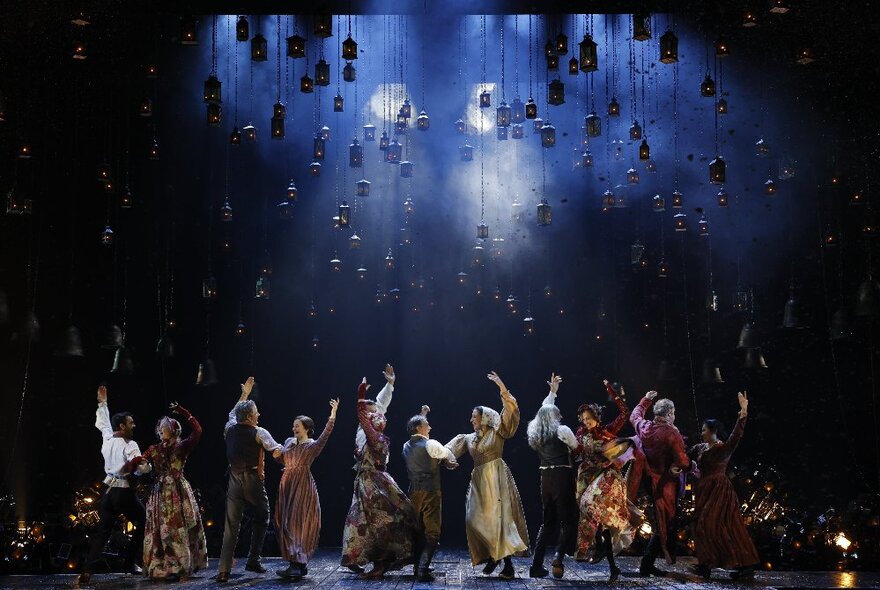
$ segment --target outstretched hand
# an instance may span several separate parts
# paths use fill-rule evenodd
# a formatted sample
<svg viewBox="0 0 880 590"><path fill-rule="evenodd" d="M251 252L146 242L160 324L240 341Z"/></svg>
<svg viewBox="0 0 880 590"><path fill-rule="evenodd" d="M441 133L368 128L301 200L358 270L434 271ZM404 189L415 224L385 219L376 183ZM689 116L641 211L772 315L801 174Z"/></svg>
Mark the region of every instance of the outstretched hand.
<svg viewBox="0 0 880 590"><path fill-rule="evenodd" d="M386 364L383 371L383 375L387 383L393 386L395 382L396 377L393 366L389 364Z"/></svg>
<svg viewBox="0 0 880 590"><path fill-rule="evenodd" d="M250 376L241 386L241 401L247 400L253 389L255 381L254 377Z"/></svg>
<svg viewBox="0 0 880 590"><path fill-rule="evenodd" d="M427 416L431 409L428 405L422 405L421 407L420 414L423 416Z"/></svg>
<svg viewBox="0 0 880 590"><path fill-rule="evenodd" d="M747 391L743 391L738 393L738 400L740 408L740 413L744 415L747 413L749 400L748 402Z"/></svg>
<svg viewBox="0 0 880 590"><path fill-rule="evenodd" d="M100 385L97 390L97 401L100 403L107 403L107 389L105 385Z"/></svg>
<svg viewBox="0 0 880 590"><path fill-rule="evenodd" d="M507 391L507 388L499 376L494 370L487 374L487 378L495 383L499 388L503 392Z"/></svg>
<svg viewBox="0 0 880 590"><path fill-rule="evenodd" d="M329 402L331 409L329 420L333 421L336 417L337 409L339 405L339 398L331 399Z"/></svg>
<svg viewBox="0 0 880 590"><path fill-rule="evenodd" d="M658 395L658 392L653 390L648 392L645 395L645 397L651 400L655 399Z"/></svg>
<svg viewBox="0 0 880 590"><path fill-rule="evenodd" d="M561 376L554 374L556 373L551 373L551 378L547 383L550 388L550 393L556 395L558 391L559 385L561 384L562 380Z"/></svg>

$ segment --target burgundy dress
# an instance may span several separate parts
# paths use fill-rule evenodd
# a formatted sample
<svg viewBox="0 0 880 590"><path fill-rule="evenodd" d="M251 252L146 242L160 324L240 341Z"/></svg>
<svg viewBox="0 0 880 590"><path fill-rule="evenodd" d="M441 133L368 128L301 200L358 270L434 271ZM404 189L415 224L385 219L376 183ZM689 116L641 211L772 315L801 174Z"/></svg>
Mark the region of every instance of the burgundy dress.
<svg viewBox="0 0 880 590"><path fill-rule="evenodd" d="M335 421L328 421L318 439L298 443L294 437L286 441L283 448L284 471L279 484L278 496L274 515L278 541L282 556L285 560L303 564L307 564L317 548L321 524L321 508L316 485L310 470L311 465L323 449L333 429Z"/></svg>
<svg viewBox="0 0 880 590"><path fill-rule="evenodd" d="M740 501L727 475L727 465L743 434L746 418L740 416L727 441L718 443L711 447L704 442L693 448L701 475L695 490L696 500L695 547L698 563L709 567L735 569L756 565L760 560L740 514Z"/></svg>

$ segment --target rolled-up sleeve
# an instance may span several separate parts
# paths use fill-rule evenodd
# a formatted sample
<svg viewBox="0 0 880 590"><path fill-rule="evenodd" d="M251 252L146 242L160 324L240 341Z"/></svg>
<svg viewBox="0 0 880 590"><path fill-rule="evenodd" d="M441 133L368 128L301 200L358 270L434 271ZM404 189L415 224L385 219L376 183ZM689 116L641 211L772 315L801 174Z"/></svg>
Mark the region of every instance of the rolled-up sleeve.
<svg viewBox="0 0 880 590"><path fill-rule="evenodd" d="M261 427L256 427L256 438L266 451L273 452L282 449L282 445L278 443L266 429Z"/></svg>
<svg viewBox="0 0 880 590"><path fill-rule="evenodd" d="M429 439L426 444L426 449L430 457L440 460L446 460L451 462L455 462L456 458L453 452L438 441L431 439Z"/></svg>

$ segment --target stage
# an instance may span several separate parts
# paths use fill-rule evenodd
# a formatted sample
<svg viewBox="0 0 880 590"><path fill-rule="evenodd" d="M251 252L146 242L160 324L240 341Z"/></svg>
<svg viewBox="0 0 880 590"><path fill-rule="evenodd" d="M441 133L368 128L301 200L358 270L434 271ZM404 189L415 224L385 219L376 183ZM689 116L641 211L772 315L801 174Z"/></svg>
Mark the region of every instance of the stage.
<svg viewBox="0 0 880 590"><path fill-rule="evenodd" d="M484 577L478 569L472 569L465 551L439 551L434 563L437 580L432 583L417 583L409 568L395 572L378 581L362 580L339 565L339 549L322 549L309 566L309 576L298 582L286 582L273 573L286 565L278 558L266 558L263 563L269 571L264 576L244 571L244 559L239 559L226 588L272 588L290 586L342 590L368 589L373 590L397 590L442 587L458 589L517 589L526 590L546 588L609 588L607 563L594 566L567 560L565 578L558 580L553 578L533 579L527 577L530 560L515 559L517 578L507 581L494 576ZM624 573L613 586L617 588L661 588L667 590L695 590L700 588L751 589L765 588L780 589L880 588L880 572L846 572L758 571L750 584L733 582L720 570L713 571L713 580L705 581L687 572L687 567L695 562L690 558L681 558L667 578L642 578L637 576L639 557L622 557L617 560ZM212 579L216 574L216 559L211 559L208 572L201 572L186 582L160 585L143 578L117 574L95 574L87 587L99 589L131 589L169 587L184 590L221 587ZM75 574L0 576L0 589L48 590L80 587Z"/></svg>

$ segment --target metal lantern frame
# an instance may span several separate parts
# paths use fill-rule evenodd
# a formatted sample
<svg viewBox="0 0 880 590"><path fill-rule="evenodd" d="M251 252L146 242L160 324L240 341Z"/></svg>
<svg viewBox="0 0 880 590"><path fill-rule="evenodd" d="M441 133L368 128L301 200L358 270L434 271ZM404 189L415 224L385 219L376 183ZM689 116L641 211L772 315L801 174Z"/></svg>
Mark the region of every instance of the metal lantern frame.
<svg viewBox="0 0 880 590"><path fill-rule="evenodd" d="M357 42L349 34L346 39L342 43L342 52L341 56L343 60L350 61L354 60L358 58Z"/></svg>
<svg viewBox="0 0 880 590"><path fill-rule="evenodd" d="M678 62L678 39L672 30L668 30L660 37L660 62L664 64L672 64Z"/></svg>
<svg viewBox="0 0 880 590"><path fill-rule="evenodd" d="M353 168L363 168L363 147L355 137L349 147L349 166Z"/></svg>
<svg viewBox="0 0 880 590"><path fill-rule="evenodd" d="M718 156L709 163L709 181L713 184L724 184L726 181L726 163L721 156Z"/></svg>
<svg viewBox="0 0 880 590"><path fill-rule="evenodd" d="M564 84L560 79L556 78L549 83L548 88L548 103L555 106L561 105L565 103L565 95Z"/></svg>
<svg viewBox="0 0 880 590"><path fill-rule="evenodd" d="M322 59L315 63L315 77L314 81L315 85L325 87L330 85L330 65L326 60Z"/></svg>
<svg viewBox="0 0 880 590"><path fill-rule="evenodd" d="M650 40L652 36L651 29L651 15L644 13L636 13L632 15L633 33L633 39L637 41L645 41Z"/></svg>
<svg viewBox="0 0 880 590"><path fill-rule="evenodd" d="M296 34L286 38L287 48L287 52L286 50L287 57L295 59L304 58L306 55L306 39L298 34Z"/></svg>
<svg viewBox="0 0 880 590"><path fill-rule="evenodd" d="M499 127L508 127L511 123L512 113L512 109L507 103L502 100L501 104L496 110L496 125Z"/></svg>
<svg viewBox="0 0 880 590"><path fill-rule="evenodd" d="M268 60L268 46L267 39L260 33L256 33L251 40L251 60L257 62L263 62Z"/></svg>
<svg viewBox="0 0 880 590"><path fill-rule="evenodd" d="M597 45L590 35L585 34L584 38L579 44L579 54L580 70L586 73L593 72L598 70L598 66Z"/></svg>
<svg viewBox="0 0 880 590"><path fill-rule="evenodd" d="M542 198L541 202L537 206L537 223L541 226L546 226L551 224L552 220L552 206L548 202L546 198Z"/></svg>

